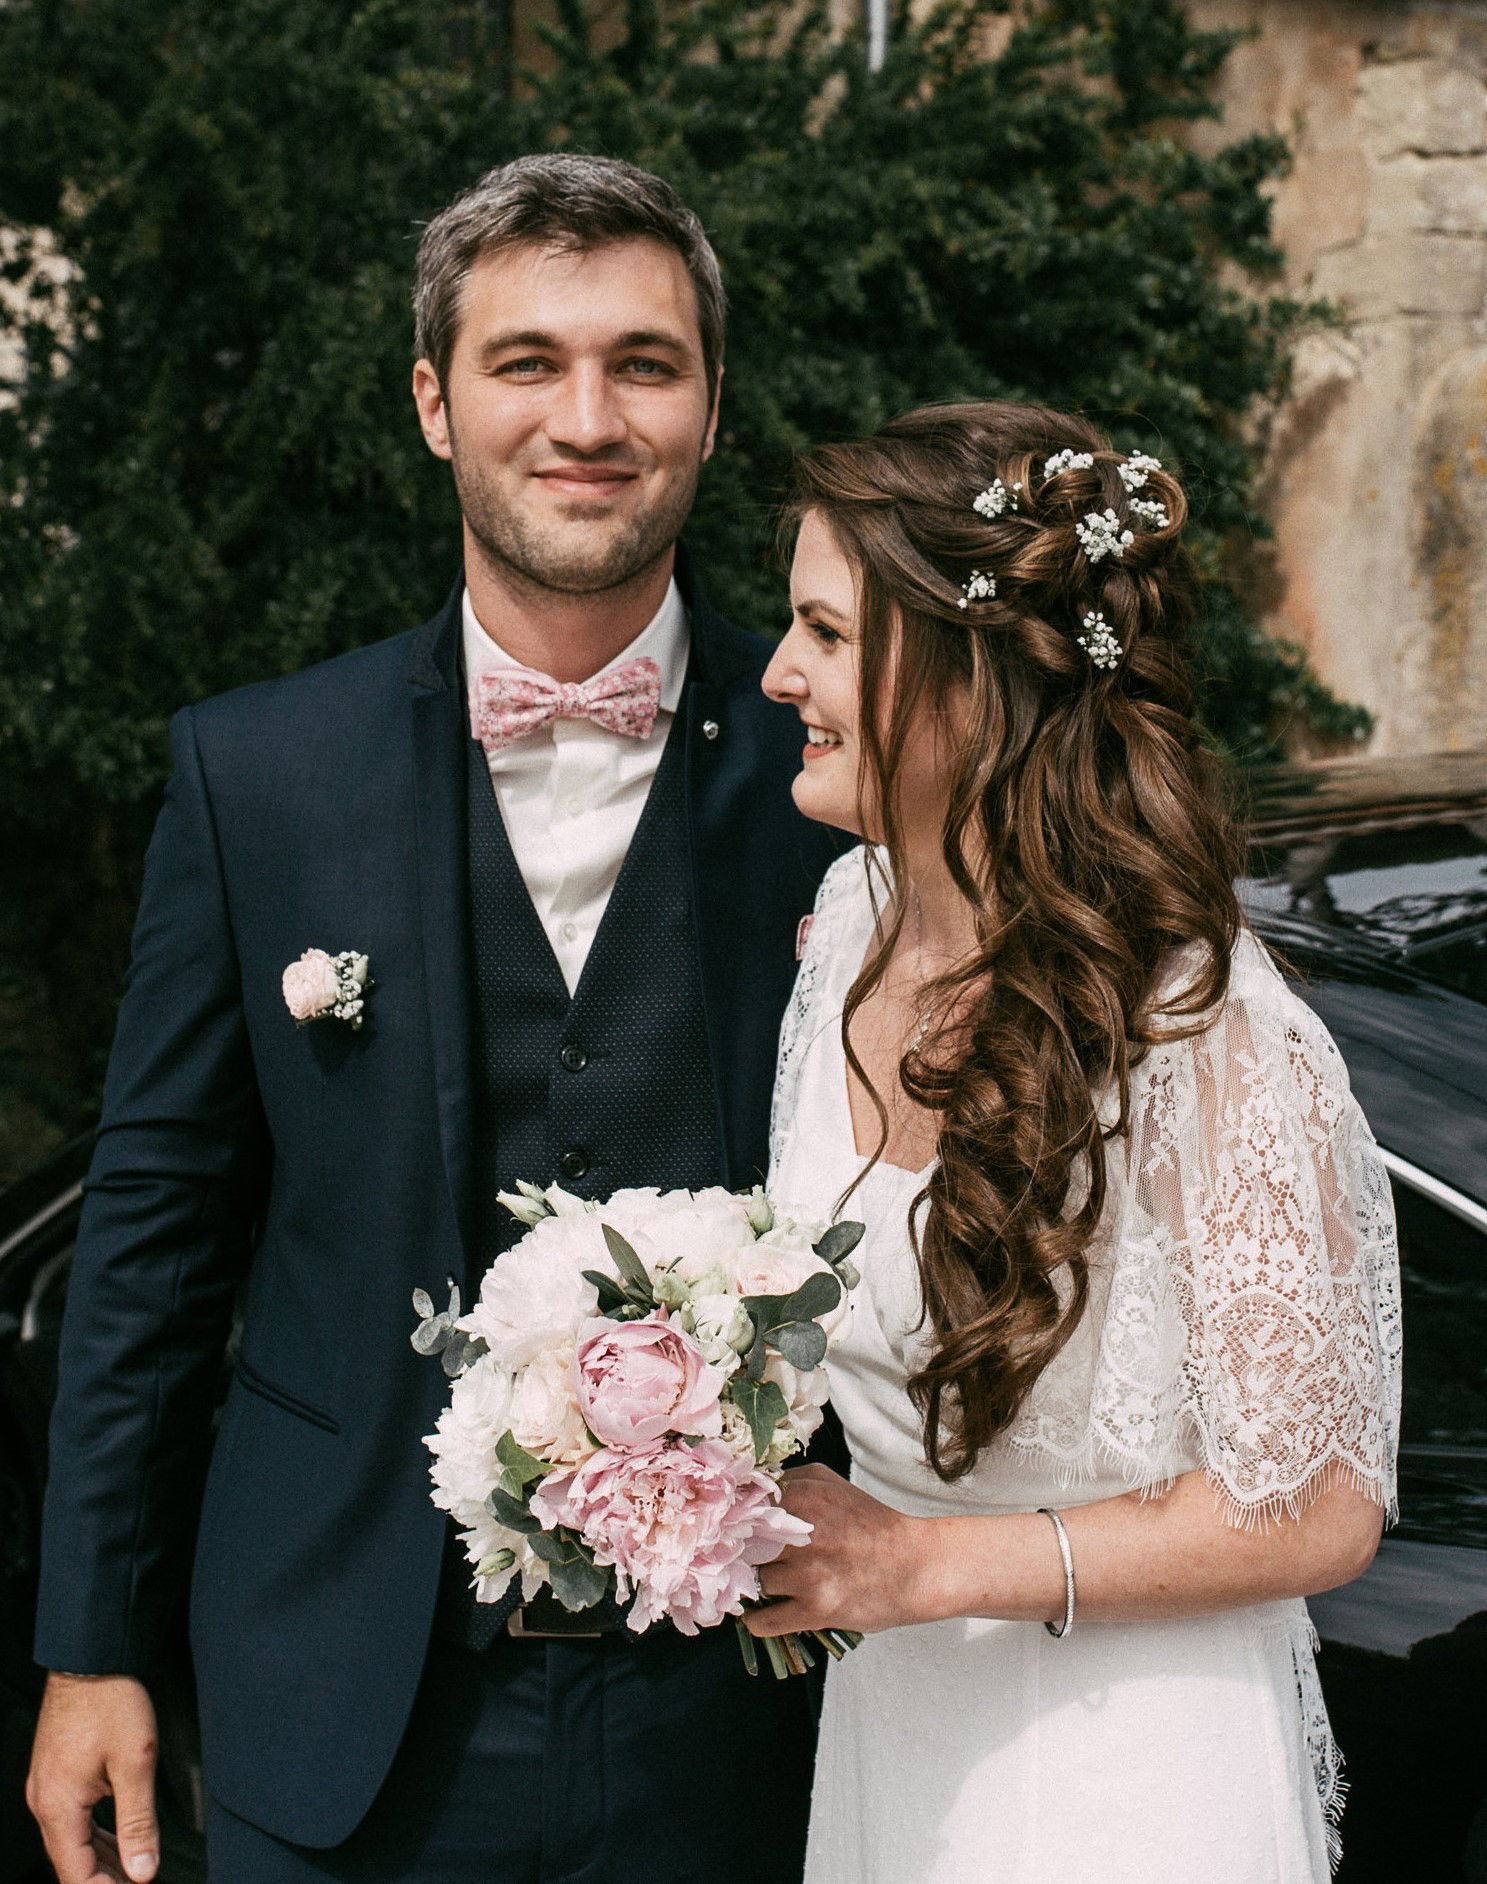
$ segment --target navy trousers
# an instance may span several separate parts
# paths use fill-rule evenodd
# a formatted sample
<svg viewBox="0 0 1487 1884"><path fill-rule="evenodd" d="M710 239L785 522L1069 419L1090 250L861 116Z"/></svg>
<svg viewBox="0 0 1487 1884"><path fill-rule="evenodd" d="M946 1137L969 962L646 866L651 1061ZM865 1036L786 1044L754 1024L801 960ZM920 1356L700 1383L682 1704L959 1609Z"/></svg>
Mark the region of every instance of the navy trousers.
<svg viewBox="0 0 1487 1884"><path fill-rule="evenodd" d="M280 1841L210 1801L207 1826L209 1884L614 1884L707 1884L733 1872L755 1884L798 1884L802 1875L815 1719L806 1681L747 1677L731 1624L689 1640L662 1628L637 1639L618 1636L577 1642L499 1640L484 1656L435 1640L402 1747L370 1813L348 1841L328 1851Z"/></svg>

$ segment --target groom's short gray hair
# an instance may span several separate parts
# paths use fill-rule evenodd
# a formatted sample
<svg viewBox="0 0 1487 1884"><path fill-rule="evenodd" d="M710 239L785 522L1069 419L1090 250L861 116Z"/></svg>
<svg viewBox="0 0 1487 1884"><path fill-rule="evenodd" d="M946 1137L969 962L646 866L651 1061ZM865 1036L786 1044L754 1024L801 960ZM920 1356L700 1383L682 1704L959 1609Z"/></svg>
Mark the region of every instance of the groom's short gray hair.
<svg viewBox="0 0 1487 1884"><path fill-rule="evenodd" d="M584 251L638 236L659 240L676 251L685 263L696 294L702 350L709 392L715 391L722 362L726 300L718 262L700 220L667 181L619 159L560 153L528 155L493 169L426 224L419 244L413 300L416 357L428 359L444 386L458 331L464 285L474 264L485 256L527 243Z"/></svg>

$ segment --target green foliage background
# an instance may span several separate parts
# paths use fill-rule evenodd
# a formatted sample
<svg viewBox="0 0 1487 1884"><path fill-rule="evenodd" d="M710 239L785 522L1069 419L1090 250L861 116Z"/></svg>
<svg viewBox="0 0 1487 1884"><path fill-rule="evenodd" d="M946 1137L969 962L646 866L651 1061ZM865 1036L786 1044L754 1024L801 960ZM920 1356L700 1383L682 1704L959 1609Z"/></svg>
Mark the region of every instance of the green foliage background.
<svg viewBox="0 0 1487 1884"><path fill-rule="evenodd" d="M419 224L492 164L534 147L622 154L668 176L704 218L723 259L732 305L723 437L690 534L723 608L759 628L779 620L779 582L767 558L771 510L792 450L937 397L1020 395L1086 410L1127 445L1154 449L1189 479L1208 584L1205 709L1216 736L1242 756L1264 754L1297 716L1340 736L1364 723L1245 618L1228 551L1264 531L1248 497L1256 461L1250 417L1281 388L1288 339L1316 310L1226 285L1234 265L1260 283L1277 268L1263 186L1285 166L1283 144L1251 137L1204 157L1183 144L1183 126L1212 113L1212 86L1234 36L1194 31L1175 0L1038 0L988 58L995 0L948 0L915 25L900 11L884 71L868 74L860 41L832 36L822 6L632 0L596 43L581 4L559 4L534 73L512 73L504 9L474 0L10 0L0 8L0 219L22 232L5 271L14 284L32 275L44 229L66 268L15 325L24 353L0 417L0 1172L87 1111L101 1068L170 713L183 702L404 629L438 606L459 550L448 472L425 454L409 402L409 278Z"/></svg>

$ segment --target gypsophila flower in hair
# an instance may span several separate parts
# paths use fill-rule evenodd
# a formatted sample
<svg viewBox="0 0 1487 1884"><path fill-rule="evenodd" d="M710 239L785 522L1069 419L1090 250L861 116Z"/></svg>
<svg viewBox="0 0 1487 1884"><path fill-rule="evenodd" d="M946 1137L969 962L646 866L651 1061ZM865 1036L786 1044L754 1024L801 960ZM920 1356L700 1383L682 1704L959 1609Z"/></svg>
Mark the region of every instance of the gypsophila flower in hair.
<svg viewBox="0 0 1487 1884"><path fill-rule="evenodd" d="M1008 510L1015 511L1019 508L1019 495L1022 489L1021 483L1015 483L1009 488L998 477L973 500L973 509L987 519L995 519Z"/></svg>
<svg viewBox="0 0 1487 1884"><path fill-rule="evenodd" d="M1118 466L1118 473L1127 491L1134 492L1141 490L1146 484L1150 472L1162 469L1160 461L1149 455L1138 452L1132 454Z"/></svg>
<svg viewBox="0 0 1487 1884"><path fill-rule="evenodd" d="M1096 611L1084 615L1084 626L1087 632L1077 637L1078 643L1086 652L1092 664L1103 669L1114 669L1118 664L1122 651L1122 646L1100 612Z"/></svg>
<svg viewBox="0 0 1487 1884"><path fill-rule="evenodd" d="M1155 530L1163 530L1169 527L1170 520L1165 505L1159 500L1134 497L1128 499L1127 507L1130 513L1136 517L1149 528Z"/></svg>
<svg viewBox="0 0 1487 1884"><path fill-rule="evenodd" d="M1080 542L1089 561L1095 564L1109 555L1121 560L1125 549L1135 541L1133 532L1128 529L1121 531L1119 518L1113 509L1108 508L1103 512L1089 512L1075 527Z"/></svg>
<svg viewBox="0 0 1487 1884"><path fill-rule="evenodd" d="M1066 449L1049 457L1046 461L1044 469L1045 479L1050 479L1066 470L1093 468L1095 460L1090 452L1077 452L1071 449Z"/></svg>
<svg viewBox="0 0 1487 1884"><path fill-rule="evenodd" d="M957 605L964 610L970 602L978 602L994 599L996 595L995 579L990 574L977 570L973 570L969 581L963 585L963 594Z"/></svg>

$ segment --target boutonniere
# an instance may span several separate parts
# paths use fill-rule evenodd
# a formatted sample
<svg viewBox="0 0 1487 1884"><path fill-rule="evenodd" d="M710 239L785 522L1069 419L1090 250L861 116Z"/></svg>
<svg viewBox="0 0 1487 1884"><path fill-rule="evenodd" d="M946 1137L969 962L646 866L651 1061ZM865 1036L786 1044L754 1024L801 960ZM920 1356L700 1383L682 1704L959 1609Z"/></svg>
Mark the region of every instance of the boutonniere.
<svg viewBox="0 0 1487 1884"><path fill-rule="evenodd" d="M296 1024L302 1025L327 1016L347 1023L357 1030L363 1025L364 995L373 985L368 976L368 956L347 950L332 956L318 948L310 948L283 970L282 985L285 1002Z"/></svg>

